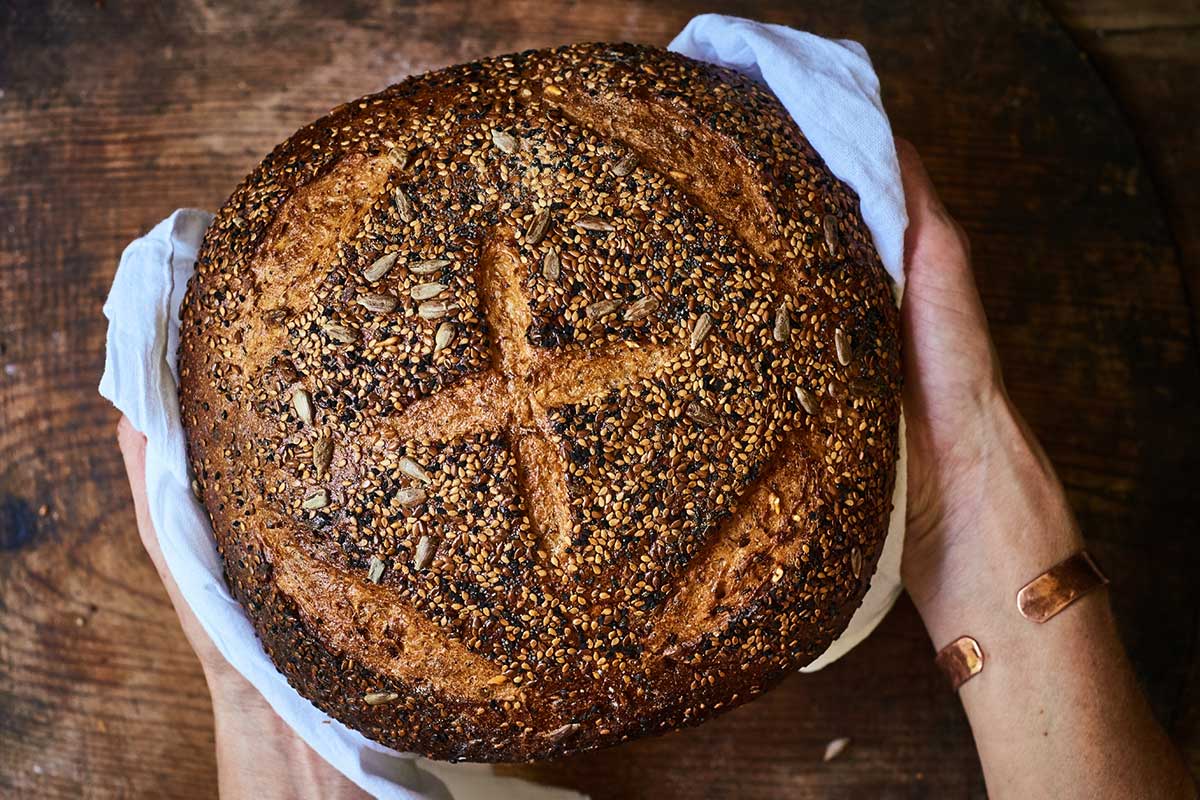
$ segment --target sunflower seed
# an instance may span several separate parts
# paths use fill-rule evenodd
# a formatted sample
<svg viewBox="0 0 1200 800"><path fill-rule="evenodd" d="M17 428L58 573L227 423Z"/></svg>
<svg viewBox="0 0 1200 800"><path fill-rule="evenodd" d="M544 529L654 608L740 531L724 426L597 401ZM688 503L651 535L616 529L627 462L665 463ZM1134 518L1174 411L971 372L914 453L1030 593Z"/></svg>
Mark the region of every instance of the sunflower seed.
<svg viewBox="0 0 1200 800"><path fill-rule="evenodd" d="M563 740L580 729L580 725L576 723L567 723L547 733L546 738L553 742L558 742Z"/></svg>
<svg viewBox="0 0 1200 800"><path fill-rule="evenodd" d="M446 290L447 286L444 284L436 282L431 282L414 286L410 291L411 298L418 301L433 299Z"/></svg>
<svg viewBox="0 0 1200 800"><path fill-rule="evenodd" d="M368 282L373 283L379 280L387 274L394 266L399 256L399 252L391 252L379 258L363 271L363 276Z"/></svg>
<svg viewBox="0 0 1200 800"><path fill-rule="evenodd" d="M852 344L849 334L845 333L840 327L835 330L835 348L838 361L842 366L846 366L850 364L853 355Z"/></svg>
<svg viewBox="0 0 1200 800"><path fill-rule="evenodd" d="M773 330L773 336L776 342L783 342L789 340L791 333L791 329L790 316L788 307L785 303L777 308L775 318Z"/></svg>
<svg viewBox="0 0 1200 800"><path fill-rule="evenodd" d="M543 89L543 94L550 97L555 98L561 97L563 93L562 89L553 84L547 84Z"/></svg>
<svg viewBox="0 0 1200 800"><path fill-rule="evenodd" d="M296 390L293 394L291 399L293 407L298 417L306 424L312 424L314 417L314 412L310 395L306 390L301 388Z"/></svg>
<svg viewBox="0 0 1200 800"><path fill-rule="evenodd" d="M851 740L847 737L841 737L831 740L826 746L823 757L823 762L827 763L833 760L839 756L846 750Z"/></svg>
<svg viewBox="0 0 1200 800"><path fill-rule="evenodd" d="M432 560L435 548L430 536L422 536L416 546L413 565L415 569L422 570L428 567Z"/></svg>
<svg viewBox="0 0 1200 800"><path fill-rule="evenodd" d="M689 416L704 425L712 425L719 422L719 418L713 411L703 404L697 401L693 401L686 406L686 411Z"/></svg>
<svg viewBox="0 0 1200 800"><path fill-rule="evenodd" d="M372 693L368 693L363 696L363 701L369 705L374 706L393 702L399 699L400 695L394 692L376 692Z"/></svg>
<svg viewBox="0 0 1200 800"><path fill-rule="evenodd" d="M578 218L574 224L578 227L587 231L606 232L610 232L615 230L614 226L608 222L594 215L585 215Z"/></svg>
<svg viewBox="0 0 1200 800"><path fill-rule="evenodd" d="M378 584L384 571L385 565L383 561L377 556L373 555L370 560L367 579L374 584Z"/></svg>
<svg viewBox="0 0 1200 800"><path fill-rule="evenodd" d="M323 330L333 341L346 344L356 341L357 337L356 332L349 327L336 323L329 323L323 326Z"/></svg>
<svg viewBox="0 0 1200 800"><path fill-rule="evenodd" d="M620 177L624 177L630 174L638 165L638 158L633 152L629 152L622 158L612 166L611 171L614 176Z"/></svg>
<svg viewBox="0 0 1200 800"><path fill-rule="evenodd" d="M429 259L425 260L419 260L408 264L407 267L411 273L421 275L433 273L449 265L451 261L447 259Z"/></svg>
<svg viewBox="0 0 1200 800"><path fill-rule="evenodd" d="M418 313L421 318L430 320L442 318L449 312L449 306L444 300L428 300L419 304Z"/></svg>
<svg viewBox="0 0 1200 800"><path fill-rule="evenodd" d="M240 229L244 229L247 225L247 221L242 217L238 215L236 215L231 218L233 224Z"/></svg>
<svg viewBox="0 0 1200 800"><path fill-rule="evenodd" d="M558 280L561 269L561 265L558 253L554 248L549 248L544 256L542 263L542 276L548 280Z"/></svg>
<svg viewBox="0 0 1200 800"><path fill-rule="evenodd" d="M494 145L506 154L512 154L517 150L518 146L517 139L507 132L499 129L492 129L491 134L491 139Z"/></svg>
<svg viewBox="0 0 1200 800"><path fill-rule="evenodd" d="M816 415L819 410L819 404L816 397L806 388L799 385L796 389L796 394L799 401L804 410L810 415Z"/></svg>
<svg viewBox="0 0 1200 800"><path fill-rule="evenodd" d="M391 311L396 307L397 301L394 295L383 293L369 293L359 297L357 300L358 304L375 313L387 313Z"/></svg>
<svg viewBox="0 0 1200 800"><path fill-rule="evenodd" d="M624 316L625 321L636 322L644 319L652 314L654 310L658 307L659 301L652 296L647 296L634 301L626 310Z"/></svg>
<svg viewBox="0 0 1200 800"><path fill-rule="evenodd" d="M302 508L308 510L314 510L324 508L328 505L328 495L326 489L319 489L306 496L302 503Z"/></svg>
<svg viewBox="0 0 1200 800"><path fill-rule="evenodd" d="M402 151L398 148L394 147L388 150L387 157L398 169L403 169L407 167L411 155L406 151Z"/></svg>
<svg viewBox="0 0 1200 800"><path fill-rule="evenodd" d="M440 324L435 333L435 345L433 353L435 356L443 350L450 346L454 339L456 332L455 324L448 322Z"/></svg>
<svg viewBox="0 0 1200 800"><path fill-rule="evenodd" d="M318 477L323 477L328 469L331 462L333 450L333 442L331 437L326 434L321 434L313 445L312 457L312 461Z"/></svg>
<svg viewBox="0 0 1200 800"><path fill-rule="evenodd" d="M542 208L536 211L526 230L525 235L526 240L529 245L536 245L542 240L548 230L550 219L550 210Z"/></svg>
<svg viewBox="0 0 1200 800"><path fill-rule="evenodd" d="M405 507L410 507L418 505L422 503L426 500L426 494L423 489L415 488L405 488L398 491L396 495L396 499L399 504Z"/></svg>
<svg viewBox="0 0 1200 800"><path fill-rule="evenodd" d="M585 308L585 314L590 319L598 319L606 316L617 310L621 305L619 301L608 299L593 302Z"/></svg>
<svg viewBox="0 0 1200 800"><path fill-rule="evenodd" d="M401 188L397 187L393 193L393 204L403 223L411 223L415 218L415 213L413 205L407 195Z"/></svg>
<svg viewBox="0 0 1200 800"><path fill-rule="evenodd" d="M424 483L431 483L432 479L422 466L412 459L408 457L402 457L399 461L399 467L400 471L409 476Z"/></svg>
<svg viewBox="0 0 1200 800"><path fill-rule="evenodd" d="M824 241L827 251L831 256L835 254L839 243L838 222L836 216L832 214L828 214L824 216L822 224L824 237Z"/></svg>
<svg viewBox="0 0 1200 800"><path fill-rule="evenodd" d="M863 557L861 552L858 547L853 547L851 551L851 566L853 574L856 579L860 578L863 565Z"/></svg>
<svg viewBox="0 0 1200 800"><path fill-rule="evenodd" d="M712 328L711 317L706 311L700 315L694 324L690 334L689 341L690 348L694 350L700 346L708 336Z"/></svg>

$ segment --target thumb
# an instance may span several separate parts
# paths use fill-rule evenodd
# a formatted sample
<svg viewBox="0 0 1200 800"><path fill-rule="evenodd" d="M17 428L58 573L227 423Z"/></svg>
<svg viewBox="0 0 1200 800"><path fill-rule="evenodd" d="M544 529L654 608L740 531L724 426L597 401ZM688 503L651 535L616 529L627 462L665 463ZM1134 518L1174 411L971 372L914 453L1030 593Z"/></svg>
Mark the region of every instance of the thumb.
<svg viewBox="0 0 1200 800"><path fill-rule="evenodd" d="M145 460L147 440L123 414L117 426L118 445L123 457L134 503L138 531L142 544L152 561L188 637L194 647L198 647L197 635L206 639L198 622L190 608L184 600L175 581L167 567L149 510L146 488Z"/></svg>

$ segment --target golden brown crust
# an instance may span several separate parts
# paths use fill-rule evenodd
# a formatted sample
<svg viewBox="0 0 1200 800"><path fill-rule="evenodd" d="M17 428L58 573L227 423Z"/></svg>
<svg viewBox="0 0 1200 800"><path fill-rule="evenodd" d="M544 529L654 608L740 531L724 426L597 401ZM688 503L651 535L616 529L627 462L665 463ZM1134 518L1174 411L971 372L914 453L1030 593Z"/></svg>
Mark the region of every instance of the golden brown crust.
<svg viewBox="0 0 1200 800"><path fill-rule="evenodd" d="M495 58L417 77L333 111L279 146L233 195L209 230L184 305L180 356L181 404L193 465L232 587L281 672L324 711L386 745L447 759L514 760L552 757L697 722L746 701L825 650L858 606L886 534L897 444L900 369L897 313L852 192L831 175L771 94L735 74L656 49L629 45L578 45Z"/></svg>

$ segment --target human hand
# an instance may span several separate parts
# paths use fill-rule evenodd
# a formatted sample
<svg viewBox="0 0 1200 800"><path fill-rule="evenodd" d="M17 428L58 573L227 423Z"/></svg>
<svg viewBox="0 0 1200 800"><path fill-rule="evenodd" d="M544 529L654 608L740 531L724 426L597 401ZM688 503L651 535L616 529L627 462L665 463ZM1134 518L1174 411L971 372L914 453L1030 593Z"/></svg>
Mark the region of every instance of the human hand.
<svg viewBox="0 0 1200 800"><path fill-rule="evenodd" d="M123 457L133 499L139 536L166 590L184 633L199 661L210 689L214 694L224 696L235 690L247 688L262 700L249 684L224 658L204 631L198 619L184 600L174 579L167 568L149 512L145 480L145 459L146 437L134 428L131 422L122 414L117 427L118 445Z"/></svg>
<svg viewBox="0 0 1200 800"><path fill-rule="evenodd" d="M186 637L198 657L212 697L220 793L225 798L253 797L257 800L276 798L324 798L363 797L367 796L310 749L269 706L259 692L224 659L183 598L165 563L149 512L145 481L145 437L122 415L116 432L131 488L140 538L166 589Z"/></svg>
<svg viewBox="0 0 1200 800"><path fill-rule="evenodd" d="M902 309L906 378L904 399L909 455L907 532L902 567L905 584L937 649L966 633L980 642L986 659L983 671L958 691L972 727L991 798L1195 798L1192 779L1142 696L1122 648L1104 592L1092 592L1042 626L1020 616L1014 599L1019 588L1084 545L1063 491L1046 456L1008 398L973 277L966 237L944 209L912 145L898 142L909 219L906 241L906 286Z"/></svg>
<svg viewBox="0 0 1200 800"><path fill-rule="evenodd" d="M962 632L958 627L975 615L993 615L1001 605L1011 606L1019 586L1082 547L1082 539L1051 464L1007 396L971 266L969 244L962 228L949 217L911 143L897 142L909 217L906 235L906 285L902 308L905 360L905 405L909 466L906 540L902 568L905 585L925 620L938 648Z"/></svg>

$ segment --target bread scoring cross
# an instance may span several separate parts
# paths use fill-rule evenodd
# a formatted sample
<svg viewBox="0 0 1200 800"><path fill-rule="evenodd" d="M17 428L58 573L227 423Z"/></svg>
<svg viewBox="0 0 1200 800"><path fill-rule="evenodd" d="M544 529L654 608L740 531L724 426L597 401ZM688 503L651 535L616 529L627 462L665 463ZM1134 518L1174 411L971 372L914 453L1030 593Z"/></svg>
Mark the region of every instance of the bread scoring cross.
<svg viewBox="0 0 1200 800"><path fill-rule="evenodd" d="M524 491L526 516L542 548L553 558L568 549L573 525L566 479L567 464L550 424L548 411L556 407L579 403L645 379L677 357L685 344L682 340L669 344L620 342L587 349L558 347L552 357L539 356L527 336L532 323L531 305L523 292L511 231L496 229L483 246L476 281L492 288L481 296L491 355L491 368L411 403L400 416L376 418L367 434L378 450L416 439L446 442L467 435L503 430L510 444L519 483ZM611 371L612 364L624 367L620 372ZM606 377L588 380L588 373Z"/></svg>

